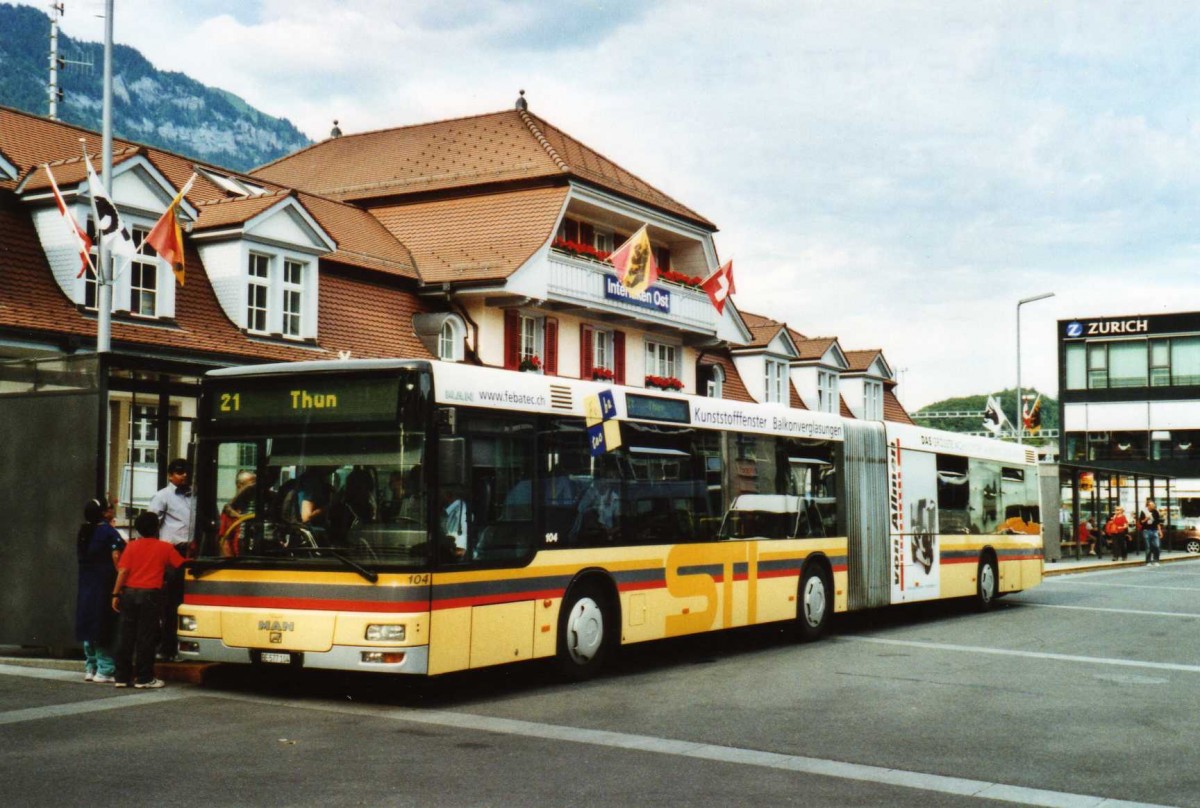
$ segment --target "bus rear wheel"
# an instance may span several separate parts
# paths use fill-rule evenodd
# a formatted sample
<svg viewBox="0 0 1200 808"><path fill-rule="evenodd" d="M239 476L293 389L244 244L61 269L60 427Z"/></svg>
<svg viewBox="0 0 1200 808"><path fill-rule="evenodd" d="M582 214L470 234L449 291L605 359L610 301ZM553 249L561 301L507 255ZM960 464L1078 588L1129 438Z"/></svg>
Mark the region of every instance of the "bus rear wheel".
<svg viewBox="0 0 1200 808"><path fill-rule="evenodd" d="M607 600L596 586L585 584L571 589L564 600L559 617L557 656L558 667L564 675L573 680L582 680L594 676L603 666L610 652L614 625L611 610L607 604Z"/></svg>
<svg viewBox="0 0 1200 808"><path fill-rule="evenodd" d="M832 615L833 605L831 594L832 588L823 570L815 566L810 566L805 569L800 581L796 623L798 639L805 642L814 641L824 636L828 631Z"/></svg>
<svg viewBox="0 0 1200 808"><path fill-rule="evenodd" d="M993 607L998 596L998 574L995 562L991 557L986 556L980 560L977 572L977 582L976 605L979 611L987 611Z"/></svg>

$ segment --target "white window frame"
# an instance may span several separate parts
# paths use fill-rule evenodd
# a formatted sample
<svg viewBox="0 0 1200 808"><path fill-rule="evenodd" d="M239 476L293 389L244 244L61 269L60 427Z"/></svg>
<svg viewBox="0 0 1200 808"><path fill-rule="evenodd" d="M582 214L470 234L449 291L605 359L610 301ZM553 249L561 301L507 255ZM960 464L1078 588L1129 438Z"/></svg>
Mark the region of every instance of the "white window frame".
<svg viewBox="0 0 1200 808"><path fill-rule="evenodd" d="M113 311L127 313L133 317L146 320L158 320L175 317L174 277L170 267L147 245L142 253L137 253L129 263L110 254L110 262L115 269L111 277ZM76 279L76 303L88 311L98 312L98 287L95 273L89 268L83 276ZM122 225L131 233L135 246L143 242L152 229L152 223L124 212L120 212ZM94 242L90 254L93 266L99 266L99 241L90 211L83 226ZM134 311L134 299L143 291L152 291L152 311L148 313L141 309L139 297L138 311ZM153 288L134 286L134 265L152 277Z"/></svg>
<svg viewBox="0 0 1200 808"><path fill-rule="evenodd" d="M614 250L614 232L608 229L604 229L594 226L592 246L596 249L601 251L610 252Z"/></svg>
<svg viewBox="0 0 1200 808"><path fill-rule="evenodd" d="M518 357L520 362L531 356L537 356L544 368L546 358L544 354L544 343L545 321L544 317L525 313L520 313L518 323Z"/></svg>
<svg viewBox="0 0 1200 808"><path fill-rule="evenodd" d="M723 368L719 365L709 365L710 376L706 382L705 396L711 398L723 398L723 387L725 379L725 373Z"/></svg>
<svg viewBox="0 0 1200 808"><path fill-rule="evenodd" d="M281 306L281 332L285 338L299 339L304 331L304 264L291 258L284 258L283 263Z"/></svg>
<svg viewBox="0 0 1200 808"><path fill-rule="evenodd" d="M865 379L864 384L864 420L883 420L883 383L877 380Z"/></svg>
<svg viewBox="0 0 1200 808"><path fill-rule="evenodd" d="M614 336L613 331L597 329L593 329L591 333L592 345L592 369L602 368L615 372L615 355Z"/></svg>
<svg viewBox="0 0 1200 808"><path fill-rule="evenodd" d="M263 252L251 251L248 256L246 267L246 290L245 325L248 332L266 334L270 333L271 307L271 296L270 291L272 256Z"/></svg>
<svg viewBox="0 0 1200 808"><path fill-rule="evenodd" d="M151 230L135 225L131 230L135 247L142 246L142 251L130 263L128 270L130 293L130 314L147 318L157 318L159 309L158 304L162 279L162 263L153 247L144 244ZM135 276L140 269L143 281L148 275L152 282L145 286L140 286L135 283ZM142 304L143 300L148 300L150 311L144 311Z"/></svg>
<svg viewBox="0 0 1200 808"><path fill-rule="evenodd" d="M316 338L316 282L315 261L311 256L292 252L277 252L251 244L242 255L242 327L250 334L278 337L292 342Z"/></svg>
<svg viewBox="0 0 1200 808"><path fill-rule="evenodd" d="M645 343L645 375L672 378L678 378L679 347L673 344L658 342L647 339Z"/></svg>
<svg viewBox="0 0 1200 808"><path fill-rule="evenodd" d="M456 315L445 318L438 335L438 358L443 361L454 362L461 362L464 357L464 338L465 330L461 321Z"/></svg>
<svg viewBox="0 0 1200 808"><path fill-rule="evenodd" d="M838 375L833 371L818 369L818 411L837 414L840 409L838 391Z"/></svg>
<svg viewBox="0 0 1200 808"><path fill-rule="evenodd" d="M770 403L779 403L784 404L788 403L786 389L787 371L788 365L786 361L767 357L764 362L765 376L765 402Z"/></svg>

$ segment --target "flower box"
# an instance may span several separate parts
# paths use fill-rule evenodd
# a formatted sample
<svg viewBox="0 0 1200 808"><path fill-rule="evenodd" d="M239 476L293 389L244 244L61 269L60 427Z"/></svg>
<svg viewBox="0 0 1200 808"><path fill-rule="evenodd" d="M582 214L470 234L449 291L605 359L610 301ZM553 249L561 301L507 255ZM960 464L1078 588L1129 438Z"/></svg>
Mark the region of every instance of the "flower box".
<svg viewBox="0 0 1200 808"><path fill-rule="evenodd" d="M592 369L592 379L595 381L605 381L612 382L615 378L615 374L611 369L600 367Z"/></svg>
<svg viewBox="0 0 1200 808"><path fill-rule="evenodd" d="M681 391L684 385L681 380L673 377L666 377L651 375L646 375L644 382L646 387L652 389L656 389L675 391Z"/></svg>
<svg viewBox="0 0 1200 808"><path fill-rule="evenodd" d="M540 373L542 370L542 363L539 357L535 355L529 355L522 358L519 367L520 372L531 372Z"/></svg>

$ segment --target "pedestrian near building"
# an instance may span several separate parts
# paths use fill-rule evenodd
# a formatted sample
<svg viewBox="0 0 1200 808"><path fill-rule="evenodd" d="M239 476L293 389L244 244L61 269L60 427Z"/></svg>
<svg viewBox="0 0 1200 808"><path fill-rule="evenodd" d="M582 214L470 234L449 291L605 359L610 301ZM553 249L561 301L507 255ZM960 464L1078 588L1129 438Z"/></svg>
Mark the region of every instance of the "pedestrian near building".
<svg viewBox="0 0 1200 808"><path fill-rule="evenodd" d="M117 615L112 611L108 598L116 580L118 559L125 546L125 541L112 525L115 509L112 503L97 498L88 501L84 508L84 522L77 531L78 589L76 616L76 638L82 642L85 659L85 680L101 684L115 682L115 664L113 653L115 649Z"/></svg>
<svg viewBox="0 0 1200 808"><path fill-rule="evenodd" d="M1159 566L1161 551L1161 531L1163 520L1161 513L1152 499L1147 499L1144 507L1139 516L1139 521L1146 550L1146 566Z"/></svg>
<svg viewBox="0 0 1200 808"><path fill-rule="evenodd" d="M190 465L186 459L178 458L169 463L167 471L168 484L155 493L148 504L148 511L156 515L160 523L159 539L172 546L182 556L187 557L194 523L193 496L190 481ZM161 620L163 628L159 650L159 659L173 660L177 653L176 612L183 599L183 577L172 569L167 575Z"/></svg>
<svg viewBox="0 0 1200 808"><path fill-rule="evenodd" d="M131 682L135 688L161 688L165 684L154 676L155 648L159 641L161 616L164 597L164 575L168 567L178 569L185 561L174 546L158 539L159 523L156 513L147 511L138 516L134 526L141 538L129 543L118 563L117 577L112 593L112 609L119 613L119 642L116 660L115 687L128 687Z"/></svg>
<svg viewBox="0 0 1200 808"><path fill-rule="evenodd" d="M1129 522L1123 507L1118 506L1106 526L1105 531L1109 540L1114 560L1126 560L1128 552L1127 538L1129 526Z"/></svg>

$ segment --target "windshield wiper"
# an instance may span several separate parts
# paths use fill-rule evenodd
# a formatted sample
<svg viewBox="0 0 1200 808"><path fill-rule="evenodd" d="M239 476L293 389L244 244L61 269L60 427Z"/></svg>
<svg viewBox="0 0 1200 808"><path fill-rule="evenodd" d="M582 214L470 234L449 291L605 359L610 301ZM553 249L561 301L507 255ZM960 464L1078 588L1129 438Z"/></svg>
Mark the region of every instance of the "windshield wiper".
<svg viewBox="0 0 1200 808"><path fill-rule="evenodd" d="M359 564L334 548L305 546L290 548L291 552L305 551L317 555L324 553L336 558L354 571L370 583L376 583L379 577L378 573Z"/></svg>

